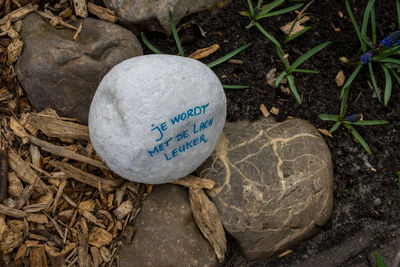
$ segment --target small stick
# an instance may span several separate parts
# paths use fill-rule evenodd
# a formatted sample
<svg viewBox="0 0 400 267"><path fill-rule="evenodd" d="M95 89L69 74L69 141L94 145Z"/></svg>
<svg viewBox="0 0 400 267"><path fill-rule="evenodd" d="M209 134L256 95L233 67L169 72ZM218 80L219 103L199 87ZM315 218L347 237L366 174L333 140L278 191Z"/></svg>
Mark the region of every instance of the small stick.
<svg viewBox="0 0 400 267"><path fill-rule="evenodd" d="M7 199L8 179L8 159L6 150L2 150L0 153L0 201L3 201Z"/></svg>

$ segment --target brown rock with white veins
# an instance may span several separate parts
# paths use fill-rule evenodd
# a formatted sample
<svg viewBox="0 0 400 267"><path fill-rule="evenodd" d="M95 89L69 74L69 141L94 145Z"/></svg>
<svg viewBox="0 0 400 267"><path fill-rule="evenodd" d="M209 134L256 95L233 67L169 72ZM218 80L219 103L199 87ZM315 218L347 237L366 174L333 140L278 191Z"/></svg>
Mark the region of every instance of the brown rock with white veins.
<svg viewBox="0 0 400 267"><path fill-rule="evenodd" d="M213 155L199 169L199 176L216 180L216 186L208 193L218 209L224 227L237 241L244 255L251 260L261 259L281 252L295 245L314 234L331 216L333 204L333 169L329 150L323 139L317 131L308 121L293 119L280 123L275 122L273 118L267 118L253 123L247 122L227 123L220 141Z"/></svg>

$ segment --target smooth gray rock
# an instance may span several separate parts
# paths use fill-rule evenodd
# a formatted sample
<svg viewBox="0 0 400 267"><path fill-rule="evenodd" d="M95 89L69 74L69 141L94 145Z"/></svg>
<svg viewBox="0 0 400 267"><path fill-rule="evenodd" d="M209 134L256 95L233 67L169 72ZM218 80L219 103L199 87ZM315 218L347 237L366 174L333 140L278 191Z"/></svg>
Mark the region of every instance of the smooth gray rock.
<svg viewBox="0 0 400 267"><path fill-rule="evenodd" d="M98 88L92 102L89 117L89 125L90 137L94 148L110 169L129 180L150 184L158 184L173 181L189 174L201 165L212 153L217 143L225 123L226 113L226 100L224 91L218 78L210 68L196 60L183 57L167 55L146 55L127 60L114 67L104 78Z"/></svg>
<svg viewBox="0 0 400 267"><path fill-rule="evenodd" d="M248 122L228 123L212 157L199 168L199 177L214 179L217 183L213 190L208 192L212 200L216 204L224 227L234 238L238 243L245 257L250 260L261 259L282 252L314 234L330 217L333 204L333 169L329 150L323 139L314 127L310 123L303 120L293 119L278 124L271 118L267 118L252 123Z"/></svg>
<svg viewBox="0 0 400 267"><path fill-rule="evenodd" d="M169 266L179 267L196 266L218 266L218 262L216 258L213 250L209 243L201 234L193 220L189 202L187 189L176 185L168 184L163 185L157 185L148 197L144 200L142 209L136 220L135 226L137 230L131 244L122 246L120 257L120 267Z"/></svg>
<svg viewBox="0 0 400 267"><path fill-rule="evenodd" d="M115 65L124 60L135 56L142 55L142 48L134 34L118 25L96 19L88 18L83 20L83 27L76 42L72 38L76 32L68 29L58 30L43 20L37 15L32 13L23 20L22 39L25 44L21 55L16 65L18 78L31 103L38 111L48 108L54 108L61 116L76 117L82 121L87 122L90 103L97 87L104 75ZM79 25L80 19L74 24Z"/></svg>
<svg viewBox="0 0 400 267"><path fill-rule="evenodd" d="M169 20L169 11L172 11L175 24L178 24L181 18L190 14L206 10L223 7L231 1L229 0L105 0L104 2L107 7L116 12L117 15L123 25L129 26L140 29L147 29L153 31L162 31L167 33L171 33L171 30Z"/></svg>

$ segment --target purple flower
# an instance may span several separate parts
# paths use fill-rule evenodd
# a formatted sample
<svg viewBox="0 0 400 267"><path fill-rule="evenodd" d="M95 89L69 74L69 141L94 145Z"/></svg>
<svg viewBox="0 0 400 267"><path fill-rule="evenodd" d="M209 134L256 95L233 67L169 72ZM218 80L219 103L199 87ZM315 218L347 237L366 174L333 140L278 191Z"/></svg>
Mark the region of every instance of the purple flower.
<svg viewBox="0 0 400 267"><path fill-rule="evenodd" d="M383 39L381 42L386 48L390 47L395 44L398 45L400 44L400 31L395 31Z"/></svg>
<svg viewBox="0 0 400 267"><path fill-rule="evenodd" d="M373 54L369 51L361 55L360 59L363 63L364 64L368 64L366 63L370 62L372 55Z"/></svg>
<svg viewBox="0 0 400 267"><path fill-rule="evenodd" d="M353 122L353 123L358 121L363 120L363 115L361 114L354 114L347 117L348 121Z"/></svg>

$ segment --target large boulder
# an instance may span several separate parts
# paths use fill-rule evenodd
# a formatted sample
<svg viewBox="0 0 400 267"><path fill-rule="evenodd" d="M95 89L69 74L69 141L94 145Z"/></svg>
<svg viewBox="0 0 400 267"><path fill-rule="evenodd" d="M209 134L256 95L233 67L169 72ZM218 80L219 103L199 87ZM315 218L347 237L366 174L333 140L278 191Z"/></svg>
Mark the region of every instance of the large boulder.
<svg viewBox="0 0 400 267"><path fill-rule="evenodd" d="M32 13L23 20L22 34L25 45L22 53L16 65L18 78L30 101L34 108L40 111L46 108L54 108L61 116L75 117L86 123L90 104L97 87L105 74L115 65L126 59L142 54L142 48L134 34L120 26L107 22L91 18L79 20L74 24L78 25L82 21L83 27L76 41L72 40L76 31L68 29L56 29L37 15Z"/></svg>
<svg viewBox="0 0 400 267"><path fill-rule="evenodd" d="M169 266L179 267L194 266L218 266L218 262L213 250L208 241L204 238L194 222L190 207L188 193L186 189L177 185L168 184L156 185L152 193L144 200L142 209L136 220L135 226L137 230L133 240L131 244L126 245L121 248L120 263L120 267Z"/></svg>
<svg viewBox="0 0 400 267"><path fill-rule="evenodd" d="M199 171L199 176L216 180L216 186L208 192L211 198L216 205L225 228L237 242L245 257L251 260L261 259L282 252L314 234L330 217L333 205L333 169L329 150L323 139L318 132L310 123L303 120L293 119L277 124L271 117L251 123L247 122L227 123L222 136L212 157L202 165Z"/></svg>
<svg viewBox="0 0 400 267"><path fill-rule="evenodd" d="M231 1L229 0L104 0L105 5L112 10L115 11L120 20L123 25L130 26L134 28L161 31L171 34L171 30L169 20L169 11L172 10L174 21L177 24L181 18L190 14L210 9L223 7Z"/></svg>

